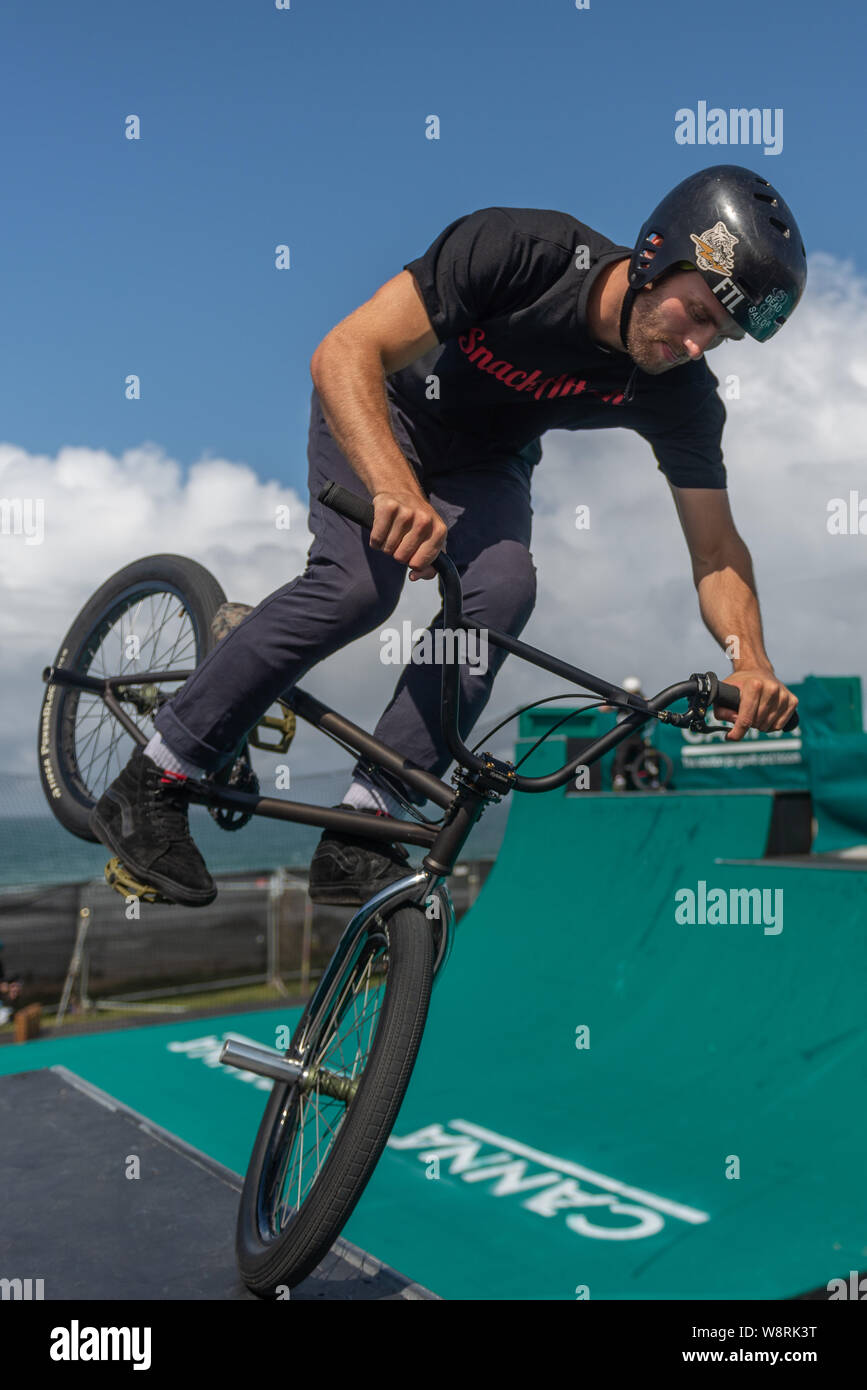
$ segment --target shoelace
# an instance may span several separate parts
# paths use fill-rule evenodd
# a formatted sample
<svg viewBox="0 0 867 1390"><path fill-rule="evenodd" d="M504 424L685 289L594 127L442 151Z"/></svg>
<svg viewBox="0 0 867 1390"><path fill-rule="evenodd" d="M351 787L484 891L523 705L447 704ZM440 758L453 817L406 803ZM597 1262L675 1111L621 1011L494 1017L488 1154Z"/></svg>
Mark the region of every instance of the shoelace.
<svg viewBox="0 0 867 1390"><path fill-rule="evenodd" d="M190 838L186 814L186 804L177 798L177 791L188 779L182 775L158 769L158 775L154 774L149 779L148 798L151 814L151 823L157 829L163 831L171 840L186 840Z"/></svg>

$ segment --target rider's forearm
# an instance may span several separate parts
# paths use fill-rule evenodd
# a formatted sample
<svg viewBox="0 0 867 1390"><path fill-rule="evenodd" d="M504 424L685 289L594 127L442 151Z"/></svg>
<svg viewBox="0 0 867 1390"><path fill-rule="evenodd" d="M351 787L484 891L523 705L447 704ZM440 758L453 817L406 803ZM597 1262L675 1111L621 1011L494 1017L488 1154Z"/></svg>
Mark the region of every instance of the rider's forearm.
<svg viewBox="0 0 867 1390"><path fill-rule="evenodd" d="M377 352L349 336L339 336L333 332L319 346L311 364L311 371L329 428L339 448L373 497L380 492L409 493L423 499L424 494L412 468L402 452L392 431L386 394L383 364Z"/></svg>
<svg viewBox="0 0 867 1390"><path fill-rule="evenodd" d="M750 554L743 542L738 538L729 545L723 556L718 557L695 576L701 614L706 626L730 657L735 670L774 670L765 649L759 604Z"/></svg>

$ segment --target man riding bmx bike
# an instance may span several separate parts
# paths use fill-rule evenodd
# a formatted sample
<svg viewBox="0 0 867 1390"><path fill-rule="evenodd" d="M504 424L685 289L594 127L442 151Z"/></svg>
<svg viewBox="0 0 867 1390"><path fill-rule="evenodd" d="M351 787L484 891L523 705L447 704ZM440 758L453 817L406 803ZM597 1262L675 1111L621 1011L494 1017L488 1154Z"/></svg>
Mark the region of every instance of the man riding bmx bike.
<svg viewBox="0 0 867 1390"><path fill-rule="evenodd" d="M462 217L326 336L312 357L313 390L308 453L312 543L304 573L265 598L209 655L155 718L156 732L100 798L90 817L93 832L135 875L173 901L196 907L212 902L218 890L189 832L185 782L220 770L268 707L318 662L384 623L397 605L408 567L411 580L433 578L432 562L445 545L462 578L465 614L476 623L519 635L534 608L536 574L531 554L531 478L546 430L626 427L646 438L671 489L690 553L702 618L722 647L736 634L739 654L726 680L742 691L729 739L741 739L749 727L781 730L798 701L777 678L765 649L751 558L731 519L721 447L725 411L704 355L725 339L770 339L796 308L806 283L806 255L794 216L768 181L736 165L719 165L690 176L667 195L644 223L634 248L619 246L564 212L493 207ZM313 901L357 905L407 871L404 848L324 832L310 867L310 894ZM439 671L427 664L409 664L374 734L440 777L452 761L439 729ZM485 673L461 668L462 733L466 734L483 711L505 652L493 649ZM328 479L371 497L376 518L370 535L317 501ZM376 815L401 815L400 802L357 768L342 804Z"/></svg>

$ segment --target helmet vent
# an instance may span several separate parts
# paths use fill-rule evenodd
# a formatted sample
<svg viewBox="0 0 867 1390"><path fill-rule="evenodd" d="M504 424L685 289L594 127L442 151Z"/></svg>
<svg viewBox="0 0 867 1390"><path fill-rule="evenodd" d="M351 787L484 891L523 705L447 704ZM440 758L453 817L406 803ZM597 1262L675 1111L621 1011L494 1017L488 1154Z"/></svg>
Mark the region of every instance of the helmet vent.
<svg viewBox="0 0 867 1390"><path fill-rule="evenodd" d="M643 243L640 254L640 269L646 270L651 264L656 252L663 242L663 236L653 231L649 231L646 236Z"/></svg>
<svg viewBox="0 0 867 1390"><path fill-rule="evenodd" d="M761 176L755 175L754 177L756 182L761 184L765 187L770 187L769 181L762 178Z"/></svg>
<svg viewBox="0 0 867 1390"><path fill-rule="evenodd" d="M775 207L777 204L777 195L755 192L753 196L758 200Z"/></svg>
<svg viewBox="0 0 867 1390"><path fill-rule="evenodd" d="M789 238L790 234L788 226L783 222L777 218L771 216L770 222L784 237Z"/></svg>

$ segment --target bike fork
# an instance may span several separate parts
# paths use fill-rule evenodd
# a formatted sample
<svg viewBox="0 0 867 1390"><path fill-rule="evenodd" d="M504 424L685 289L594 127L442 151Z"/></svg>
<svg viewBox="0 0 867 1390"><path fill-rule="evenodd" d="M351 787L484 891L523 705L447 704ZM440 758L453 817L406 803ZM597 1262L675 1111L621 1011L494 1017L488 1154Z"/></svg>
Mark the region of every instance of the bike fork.
<svg viewBox="0 0 867 1390"><path fill-rule="evenodd" d="M362 906L349 922L307 1008L309 1024L314 1027L323 1009L330 1006L332 995L353 959L361 951L371 926L384 925L383 911L404 904L416 904L423 911L433 930L439 928L434 966L434 982L450 956L454 940L455 912L444 878L438 878L426 871L419 871L388 885ZM291 1060L276 1050L228 1038L224 1043L219 1057L220 1063L286 1083L304 1082L306 1068L302 1062ZM335 1074L335 1099L346 1099L339 1092L346 1079Z"/></svg>

